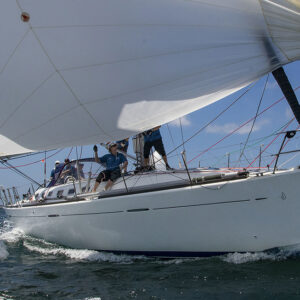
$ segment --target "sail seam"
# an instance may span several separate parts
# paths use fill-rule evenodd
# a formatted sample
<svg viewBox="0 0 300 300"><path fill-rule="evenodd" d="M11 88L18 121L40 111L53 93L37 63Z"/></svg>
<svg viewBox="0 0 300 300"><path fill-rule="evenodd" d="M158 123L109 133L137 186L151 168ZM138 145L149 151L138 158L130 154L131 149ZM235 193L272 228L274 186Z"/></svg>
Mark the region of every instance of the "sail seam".
<svg viewBox="0 0 300 300"><path fill-rule="evenodd" d="M130 91L115 95L95 100L93 100L85 102L85 105L99 102L103 102L114 98L132 94L135 93L148 89L151 89L155 87L161 86L185 79L191 77L207 72L208 70L212 70L211 68L204 68L206 69L201 69L201 70L185 76L183 77L179 77L175 79L158 83L153 85ZM231 62L218 67L215 67L213 70L217 70L223 68L233 65L242 63L246 61L247 61L261 57L264 57L263 53L262 55L258 55L250 57L245 58L233 63L234 62L230 61ZM178 111L178 108L174 109ZM188 89L189 91L192 89ZM185 105L184 103L183 106Z"/></svg>
<svg viewBox="0 0 300 300"><path fill-rule="evenodd" d="M69 90L73 96L74 98L83 109L95 123L97 126L105 135L110 136L109 134L105 132L88 110L84 105L79 99L72 88L71 87L59 70L54 63L50 57L48 53L41 42L38 36L34 30L32 30L33 33L38 42L39 42L40 46L48 58L51 64L52 64L56 71L58 73L65 85Z"/></svg>
<svg viewBox="0 0 300 300"><path fill-rule="evenodd" d="M41 49L47 57L49 61L53 67L56 72L58 73L65 85L69 90L73 96L74 98L82 108L89 116L94 122L96 125L102 132L104 134L107 136L111 136L109 134L105 132L88 110L79 99L72 88L71 87L60 72L51 58L45 47L43 45L37 34L33 29L30 22L28 22L30 28L34 36L39 44ZM21 12L23 11L21 6L19 2L19 0L16 0L16 2Z"/></svg>
<svg viewBox="0 0 300 300"><path fill-rule="evenodd" d="M13 110L5 120L1 123L0 128L2 128L12 117L24 104L26 102L44 85L55 73L56 72L53 72L46 78L36 87L34 89L17 107Z"/></svg>
<svg viewBox="0 0 300 300"><path fill-rule="evenodd" d="M16 52L19 47L22 43L30 30L31 29L27 29L27 30L23 36L14 49L9 57L7 61L2 68L0 72L0 75L2 75L2 74L6 68L12 58Z"/></svg>
<svg viewBox="0 0 300 300"><path fill-rule="evenodd" d="M173 51L146 56L131 58L118 60L92 64L74 67L71 67L59 69L59 71L67 72L73 70L84 69L101 66L110 65L121 63L134 61L152 59L150 58L155 58L163 56L173 55L185 53L199 52L203 50L209 50L216 49L229 48L235 46L244 46L255 45L258 43L256 42L241 42L239 43L231 43L222 46L218 45L211 47L202 47L193 49L189 49L178 51Z"/></svg>

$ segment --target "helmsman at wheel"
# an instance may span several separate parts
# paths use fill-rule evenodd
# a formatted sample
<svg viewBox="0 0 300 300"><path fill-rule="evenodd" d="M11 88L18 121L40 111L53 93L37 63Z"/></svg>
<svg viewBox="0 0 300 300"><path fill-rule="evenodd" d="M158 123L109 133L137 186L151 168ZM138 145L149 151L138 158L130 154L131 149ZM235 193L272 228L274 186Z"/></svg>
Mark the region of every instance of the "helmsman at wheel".
<svg viewBox="0 0 300 300"><path fill-rule="evenodd" d="M117 144L115 143L111 143L108 148L108 149L110 153L103 156L99 158L98 155L98 150L97 146L94 146L95 160L96 162L105 164L107 169L101 172L100 172L96 180L93 190L95 193L99 185L102 181L107 181L107 183L105 187L105 191L106 190L110 189L113 184L114 181L120 177L121 177L121 168L126 174L127 170L128 162L126 157L122 154L117 152Z"/></svg>

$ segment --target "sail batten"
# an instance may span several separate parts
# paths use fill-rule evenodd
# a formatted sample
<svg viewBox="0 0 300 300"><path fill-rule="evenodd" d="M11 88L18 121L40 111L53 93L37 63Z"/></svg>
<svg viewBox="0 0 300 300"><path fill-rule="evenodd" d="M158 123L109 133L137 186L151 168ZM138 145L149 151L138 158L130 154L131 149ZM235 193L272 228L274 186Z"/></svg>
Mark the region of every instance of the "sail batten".
<svg viewBox="0 0 300 300"><path fill-rule="evenodd" d="M12 0L3 0L0 4L1 11L9 11L0 20L0 29L0 38L4 45L0 49L0 134L26 149L43 150L120 139L175 119L217 101L249 84L269 72L300 58L299 7L291 1L279 0L194 0L190 1L174 0L84 0L48 0L42 2L38 0L18 0L19 6ZM0 151L5 142L0 136Z"/></svg>

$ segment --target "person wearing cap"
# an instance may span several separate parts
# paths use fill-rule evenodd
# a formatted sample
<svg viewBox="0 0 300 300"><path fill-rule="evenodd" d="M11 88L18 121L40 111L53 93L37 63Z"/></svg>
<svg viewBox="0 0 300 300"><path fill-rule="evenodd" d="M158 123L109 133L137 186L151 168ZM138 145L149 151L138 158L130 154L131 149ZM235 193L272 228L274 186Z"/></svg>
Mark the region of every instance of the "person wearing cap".
<svg viewBox="0 0 300 300"><path fill-rule="evenodd" d="M68 159L67 157L64 161L65 166L64 167L63 171L61 173L60 178L64 181L68 176L72 176L73 177L77 180L78 179L77 172L75 167L71 165L69 157Z"/></svg>
<svg viewBox="0 0 300 300"><path fill-rule="evenodd" d="M157 127L151 129L147 131L143 132L144 138L144 163L146 167L150 170L153 168L149 166L149 158L150 152L152 147L161 155L165 163L167 171L168 170L174 170L169 166L161 135L159 130L161 126L157 126Z"/></svg>
<svg viewBox="0 0 300 300"><path fill-rule="evenodd" d="M108 148L108 149L110 153L105 155L101 157L98 157L98 149L96 145L95 145L93 149L95 154L95 161L99 163L102 163L106 165L106 170L100 172L96 180L93 190L95 193L99 185L102 181L107 181L107 183L105 187L105 190L109 190L113 184L114 181L120 177L121 177L121 171L120 166L124 171L126 174L127 170L128 162L126 158L123 154L117 152L118 148L116 143L111 143Z"/></svg>
<svg viewBox="0 0 300 300"><path fill-rule="evenodd" d="M55 163L55 167L54 168L51 172L50 178L50 182L47 187L49 187L54 186L57 182L58 184L58 181L60 173L64 167L64 163L59 163L61 162L57 160Z"/></svg>
<svg viewBox="0 0 300 300"><path fill-rule="evenodd" d="M60 164L60 161L56 160L58 161L55 161L55 165L53 169L51 171L50 178L50 182L53 178L54 180L55 175L55 171L56 167Z"/></svg>

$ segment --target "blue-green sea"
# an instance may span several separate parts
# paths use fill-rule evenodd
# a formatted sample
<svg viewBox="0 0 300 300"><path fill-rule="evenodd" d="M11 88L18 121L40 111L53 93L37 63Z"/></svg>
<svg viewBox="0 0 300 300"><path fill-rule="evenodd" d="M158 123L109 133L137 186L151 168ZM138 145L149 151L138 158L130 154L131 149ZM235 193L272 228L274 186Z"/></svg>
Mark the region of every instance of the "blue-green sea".
<svg viewBox="0 0 300 300"><path fill-rule="evenodd" d="M169 299L300 299L300 245L268 253L235 253L211 258L177 259L165 259L149 258L142 256L131 256L117 255L82 249L78 250L67 248L25 235L21 230L12 226L1 213L0 236L0 299Z"/></svg>

